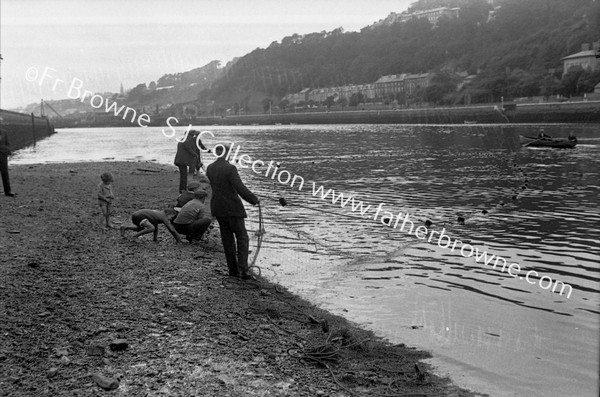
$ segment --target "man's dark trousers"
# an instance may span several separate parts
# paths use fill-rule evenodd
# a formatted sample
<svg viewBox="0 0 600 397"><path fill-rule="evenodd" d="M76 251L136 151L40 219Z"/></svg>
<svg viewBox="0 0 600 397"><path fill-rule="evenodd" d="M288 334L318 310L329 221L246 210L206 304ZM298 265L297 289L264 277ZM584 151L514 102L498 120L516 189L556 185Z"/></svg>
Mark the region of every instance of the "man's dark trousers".
<svg viewBox="0 0 600 397"><path fill-rule="evenodd" d="M180 165L178 166L180 175L179 190L180 193L186 190L187 190L188 176L188 174L193 176L194 168L192 165L187 166L188 165Z"/></svg>
<svg viewBox="0 0 600 397"><path fill-rule="evenodd" d="M0 172L4 190L5 194L10 193L11 191L8 169L8 156L0 154Z"/></svg>
<svg viewBox="0 0 600 397"><path fill-rule="evenodd" d="M242 217L216 217L220 227L221 237L229 270L229 276L245 276L248 272L248 260L249 238L245 226L245 219Z"/></svg>
<svg viewBox="0 0 600 397"><path fill-rule="evenodd" d="M176 231L180 234L186 235L188 239L193 240L200 240L210 225L211 224L211 220L207 218L202 218L204 219L199 219L189 224L182 224L172 223Z"/></svg>

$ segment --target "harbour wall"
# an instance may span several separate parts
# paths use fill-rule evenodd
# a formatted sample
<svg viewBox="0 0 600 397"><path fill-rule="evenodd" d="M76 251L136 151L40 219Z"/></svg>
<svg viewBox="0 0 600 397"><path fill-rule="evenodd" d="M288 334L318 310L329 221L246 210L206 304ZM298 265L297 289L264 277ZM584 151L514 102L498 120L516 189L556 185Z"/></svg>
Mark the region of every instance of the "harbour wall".
<svg viewBox="0 0 600 397"><path fill-rule="evenodd" d="M32 116L34 114L24 114L0 109L0 115L1 119L0 123L3 129L7 131L10 144L13 151L29 146L34 145L39 141L55 133L54 125L45 117Z"/></svg>
<svg viewBox="0 0 600 397"><path fill-rule="evenodd" d="M476 124L535 123L600 123L600 101L580 101L576 102L484 104L486 105L405 109L333 110L311 109L301 112L215 116L173 119L172 117L151 115L149 126L180 127L191 124L197 126L224 125L335 124ZM138 126L135 122L102 112L94 112L80 118L68 118L56 119L57 128L118 127Z"/></svg>
<svg viewBox="0 0 600 397"><path fill-rule="evenodd" d="M179 120L179 126L188 124L199 125L266 125L289 124L451 124L476 123L505 123L510 122L498 107L488 105L479 107L459 107L437 108L406 109L388 110L357 110L325 112L321 111L290 113L256 114L216 117L200 117L189 119ZM154 119L152 124L166 126L167 118Z"/></svg>
<svg viewBox="0 0 600 397"><path fill-rule="evenodd" d="M544 123L600 123L600 101L546 103L534 104L514 104L454 107L384 110L356 110L344 111L258 114L218 117L199 117L190 119L180 120L178 125L266 125L289 124L467 124ZM153 125L166 126L167 118L158 118L153 121Z"/></svg>

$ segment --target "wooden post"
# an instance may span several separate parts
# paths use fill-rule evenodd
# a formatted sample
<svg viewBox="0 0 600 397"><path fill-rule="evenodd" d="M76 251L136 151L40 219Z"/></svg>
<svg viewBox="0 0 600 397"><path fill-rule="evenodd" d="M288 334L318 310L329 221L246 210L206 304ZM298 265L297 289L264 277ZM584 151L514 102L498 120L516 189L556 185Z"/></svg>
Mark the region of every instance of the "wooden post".
<svg viewBox="0 0 600 397"><path fill-rule="evenodd" d="M35 124L35 120L33 112L31 114L32 128L33 142L33 146L37 145L36 144L36 135Z"/></svg>
<svg viewBox="0 0 600 397"><path fill-rule="evenodd" d="M49 136L53 134L54 132L52 127L49 121L49 119L50 118L46 117L47 131L48 131L47 135Z"/></svg>

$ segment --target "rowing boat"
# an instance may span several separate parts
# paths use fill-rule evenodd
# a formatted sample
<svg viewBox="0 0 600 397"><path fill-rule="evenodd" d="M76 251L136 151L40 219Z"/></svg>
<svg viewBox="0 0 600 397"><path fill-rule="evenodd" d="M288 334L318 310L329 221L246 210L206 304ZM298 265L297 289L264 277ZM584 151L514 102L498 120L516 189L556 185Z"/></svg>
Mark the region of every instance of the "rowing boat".
<svg viewBox="0 0 600 397"><path fill-rule="evenodd" d="M520 143L529 147L541 147L564 148L571 148L575 147L577 143L576 139L571 140L564 138L541 138L525 136L520 135Z"/></svg>

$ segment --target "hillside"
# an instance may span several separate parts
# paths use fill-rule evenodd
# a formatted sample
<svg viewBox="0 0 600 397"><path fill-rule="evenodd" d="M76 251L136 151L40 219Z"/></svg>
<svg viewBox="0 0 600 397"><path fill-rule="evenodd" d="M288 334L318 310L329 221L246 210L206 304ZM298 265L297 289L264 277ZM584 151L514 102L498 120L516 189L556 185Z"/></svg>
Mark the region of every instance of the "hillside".
<svg viewBox="0 0 600 397"><path fill-rule="evenodd" d="M206 65L183 73L167 74L148 84L142 82L122 95L117 93L102 93L103 98L108 98L110 102L116 101L121 105L129 106L136 109L142 109L146 112L152 112L164 110L177 103L196 101L200 92L209 88L217 79L221 77L230 66L234 64L235 60L231 62L224 68L220 67L220 61L215 60ZM74 113L82 113L95 111L88 102L77 99L62 99L64 100L47 101L62 116ZM40 103L34 103L17 110L24 113L40 114ZM45 112L54 117L54 112L49 109Z"/></svg>
<svg viewBox="0 0 600 397"><path fill-rule="evenodd" d="M184 73L168 74L149 84L141 83L126 93L124 97L115 94L110 97L121 104L163 115L199 115L224 114L224 110L262 112L266 101L277 105L284 95L305 89L372 83L384 75L407 73L431 73L435 76L427 89L417 92L412 102L448 105L460 103L467 94L473 103L506 100L521 97L561 95L568 97L592 91L595 84L600 81L600 72L573 71L563 77L561 58L580 51L582 44L600 40L600 1L590 0L418 0L404 13L391 12L388 16L357 32L344 32L342 28L303 35L293 34L271 44L266 48L259 48L221 67L219 60ZM407 14L412 14L438 7L449 7L457 10L456 15L440 17L433 25L427 18L407 18ZM84 111L79 104L66 100L51 104L58 109ZM27 107L25 112L39 111L39 103Z"/></svg>
<svg viewBox="0 0 600 397"><path fill-rule="evenodd" d="M562 88L560 82L562 57L579 51L582 43L588 43L600 39L600 4L592 0L505 0L495 2L496 10L485 0L451 1L422 0L413 4L409 12L440 5L460 7L458 18L440 18L435 27L426 19L414 19L406 22L374 25L357 32L344 33L341 28L333 31L288 36L264 49L258 49L240 58L230 71L200 95L205 100L214 100L223 107L230 107L237 103L256 111L261 99L270 98L277 101L285 94L311 88L351 84L372 83L383 75L404 73L443 72L439 85L446 83L454 73L463 72L477 76L471 85L472 91L484 93L484 100L558 93ZM449 87L456 88L455 82Z"/></svg>

